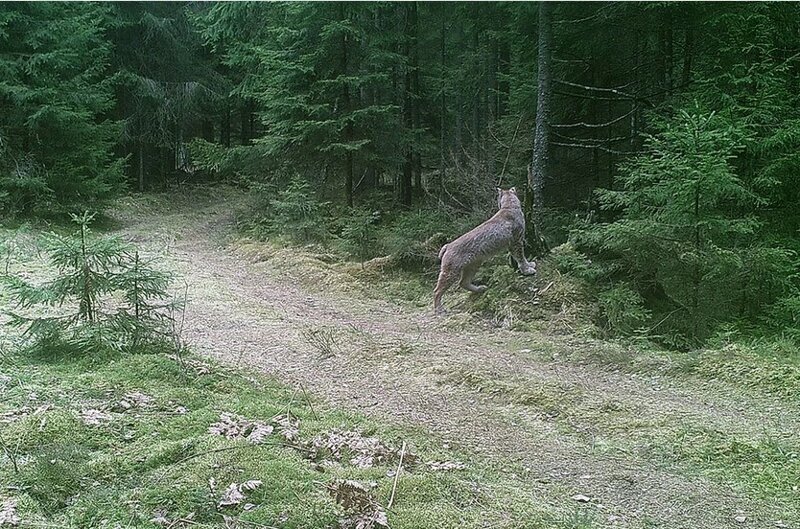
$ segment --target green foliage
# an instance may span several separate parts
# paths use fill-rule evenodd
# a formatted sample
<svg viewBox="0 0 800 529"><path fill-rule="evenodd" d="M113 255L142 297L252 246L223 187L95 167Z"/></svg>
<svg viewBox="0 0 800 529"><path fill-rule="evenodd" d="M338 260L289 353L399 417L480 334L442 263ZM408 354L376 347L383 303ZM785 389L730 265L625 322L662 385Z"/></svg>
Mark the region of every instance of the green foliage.
<svg viewBox="0 0 800 529"><path fill-rule="evenodd" d="M207 172L218 180L224 180L256 187L268 181L279 165L276 161L264 154L262 149L256 146L241 146L227 147L195 137L189 145L189 151L194 165L198 170Z"/></svg>
<svg viewBox="0 0 800 529"><path fill-rule="evenodd" d="M601 328L610 334L621 336L630 335L641 328L649 319L650 311L644 307L644 300L639 293L624 284L619 284L609 289L602 291L598 296L598 300L602 318Z"/></svg>
<svg viewBox="0 0 800 529"><path fill-rule="evenodd" d="M459 222L442 210L421 208L413 211L403 212L387 219L378 231L378 255L392 255L397 265L407 270L431 272L437 266L438 252L443 244L454 238L464 224L463 219Z"/></svg>
<svg viewBox="0 0 800 529"><path fill-rule="evenodd" d="M217 5L197 19L207 43L221 52L226 66L247 72L234 90L237 95L257 101L261 107L260 118L267 133L255 141L263 157L306 172L318 171L321 166L328 167L340 175L339 183L348 170L352 176L355 166L387 167L398 163L397 151L382 147L396 141L400 132L398 106L377 94L390 82L385 72L399 61L372 27L380 12L387 8L373 4L291 4ZM366 93L376 94L368 99L357 95Z"/></svg>
<svg viewBox="0 0 800 529"><path fill-rule="evenodd" d="M380 211L371 211L367 209L357 209L344 219L341 231L341 237L349 254L362 262L374 256L375 248L377 240L376 224L380 221Z"/></svg>
<svg viewBox="0 0 800 529"><path fill-rule="evenodd" d="M284 234L300 242L331 241L356 260L389 255L408 272L435 273L436 246L486 219L485 194L498 183L523 184L530 155L525 133L532 128L539 87L535 83L538 57L531 30L540 20L536 4L248 3L187 5L172 3L61 4L6 4L0 11L0 206L3 214L59 214L96 206L122 189L124 164L141 189L204 175L249 186L256 205L248 225L263 235ZM581 254L555 256L559 269L591 283L600 325L613 335L647 327L675 346L690 347L731 326L754 333L793 333L800 231L800 42L796 30L796 11L792 3L716 4L563 5L553 8L559 59L554 64L551 161L540 230L552 241L563 241L577 218L599 216L604 225L577 228ZM627 319L624 300L635 302ZM368 218L371 211L381 211L381 220Z"/></svg>
<svg viewBox="0 0 800 529"><path fill-rule="evenodd" d="M141 191L159 182L172 182L176 176L191 177L195 172L186 147L191 137L197 135L198 122L205 121L204 137L209 140L213 135L209 120L226 105L230 82L212 70L215 63L202 52L200 37L190 20L192 9L181 3L117 3L109 6L107 39L113 48L114 84L116 100L116 113L123 121L122 135L119 139L119 149L130 156L130 175Z"/></svg>
<svg viewBox="0 0 800 529"><path fill-rule="evenodd" d="M327 228L326 217L327 203L319 200L314 191L308 183L299 177L293 177L284 189L276 190L275 186L264 184L253 187L257 194L257 210L252 225L256 234L262 236L285 236L300 243L319 242L327 240L330 234Z"/></svg>
<svg viewBox="0 0 800 529"><path fill-rule="evenodd" d="M11 326L24 328L24 334L35 346L47 351L60 345L75 347L78 351L117 350L163 341L170 336L171 312L180 306L168 300L169 275L152 269L142 262L138 253L123 244L118 238L93 237L88 227L94 216L85 212L81 217L73 216L73 221L79 225L79 231L73 236L51 235L46 248L50 264L55 269L56 277L41 284L32 284L18 277L8 276L3 278L17 309L27 310L28 314L9 312Z"/></svg>
<svg viewBox="0 0 800 529"><path fill-rule="evenodd" d="M2 440L20 463L17 470L0 454L0 480L6 487L4 499L16 499L16 511L24 524L73 528L100 527L106 524L137 527L155 526L158 516L179 526L181 518L209 527L225 526L227 517L245 525L272 526L279 517L283 526L317 529L336 527L341 513L324 486L336 478L379 482L374 496L385 506L395 480L386 473L397 468L395 461L382 461L369 468L360 468L344 458L341 464L320 474L318 463L307 458L308 453L293 448L274 431L261 445L208 432L224 411L267 423L276 415L289 413L299 421L299 442L306 443L320 433L347 430L367 433L398 450L403 441L423 460L451 461L469 456L444 447L417 429L397 429L360 416L294 397L291 389L256 373L238 373L189 356L186 363L204 367L201 375L162 355L129 355L88 367L71 359L43 363L22 353L3 366L3 374L9 376L0 401L0 415L11 420L3 424ZM398 476L397 500L389 515L392 528L413 529L433 523L440 529L479 529L488 523L497 528L542 527L559 512L555 507L543 507L516 475L471 457L465 470L433 471L422 465ZM218 506L227 485L253 479L264 481L239 504ZM475 481L496 485L480 493L492 507L463 499L473 496ZM104 409L106 419L90 425L81 418L91 409ZM145 405L119 406L133 396L147 396ZM38 410L32 414L30 397L36 393Z"/></svg>
<svg viewBox="0 0 800 529"><path fill-rule="evenodd" d="M120 131L119 124L108 118L114 104L113 91L109 78L110 46L104 38L105 27L103 21L109 6L94 4L45 4L5 5L0 12L0 105L4 108L0 118L0 208L6 212L46 214L58 213L93 204L120 189L123 161L114 155L113 148Z"/></svg>
<svg viewBox="0 0 800 529"><path fill-rule="evenodd" d="M768 328L773 329L777 329L779 333L795 341L800 342L800 295L795 293L778 299L770 308L765 317Z"/></svg>
<svg viewBox="0 0 800 529"><path fill-rule="evenodd" d="M602 208L619 214L619 220L587 228L578 237L584 244L614 260L656 311L656 316L667 320L660 324L676 333L670 339L677 345L706 339L719 323L760 311L788 288L787 274L792 268L792 252L762 243L763 224L755 214L767 200L738 176L735 161L747 128L742 124L696 107L689 111L682 111L672 120L659 122L659 132L646 138L646 154L635 158L625 167L619 180L621 189L598 191L598 199Z"/></svg>

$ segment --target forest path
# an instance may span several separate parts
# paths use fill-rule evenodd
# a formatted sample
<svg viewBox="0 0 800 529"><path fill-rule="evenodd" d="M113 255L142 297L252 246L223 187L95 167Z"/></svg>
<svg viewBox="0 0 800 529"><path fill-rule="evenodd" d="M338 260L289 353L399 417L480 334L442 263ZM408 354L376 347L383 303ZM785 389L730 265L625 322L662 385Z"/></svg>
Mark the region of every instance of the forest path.
<svg viewBox="0 0 800 529"><path fill-rule="evenodd" d="M600 346L591 342L497 329L471 328L456 316L435 319L429 310L335 289L312 287L294 277L302 271L274 261L286 255L277 251L259 260L247 259L223 240L232 231L230 208L223 199L208 199L199 206L192 200L142 206L133 199L115 215L124 223L123 235L135 241L144 252L159 256L188 283L189 295L184 334L193 350L230 364L255 368L306 389L333 406L354 410L380 419L424 429L452 445L475 451L518 478L520 488L545 494L558 504L593 509L592 526L686 528L795 527L794 520L781 519L768 500L760 499L670 458L669 453L684 450L697 429L743 438L783 436L800 430L800 415L794 406L763 396L746 394L726 384L636 375L559 359L559 349ZM316 341L330 336L333 355L322 354ZM578 493L591 498L591 508L571 498ZM323 279L326 265L317 261ZM563 526L583 527L578 520Z"/></svg>

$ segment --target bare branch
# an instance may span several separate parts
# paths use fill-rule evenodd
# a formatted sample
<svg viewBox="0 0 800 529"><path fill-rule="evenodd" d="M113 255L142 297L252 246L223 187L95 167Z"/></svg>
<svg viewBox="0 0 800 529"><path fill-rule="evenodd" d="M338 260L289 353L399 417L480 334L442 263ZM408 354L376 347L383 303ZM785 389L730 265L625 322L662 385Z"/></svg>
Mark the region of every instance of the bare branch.
<svg viewBox="0 0 800 529"><path fill-rule="evenodd" d="M560 80L554 80L558 84L583 90L588 93L573 93L554 90L555 93L572 97L595 100L618 101L623 101L627 100L631 101L644 103L651 107L655 106L652 102L645 98L640 97L634 94L629 94L621 91L616 88L606 88L589 86ZM613 94L618 97L604 97L590 94L594 92Z"/></svg>
<svg viewBox="0 0 800 529"><path fill-rule="evenodd" d="M568 124L559 124L551 125L551 127L556 128L573 128L577 127L594 128L604 128L621 121L630 116L637 110L635 108L625 114L604 123L600 123L592 124L584 122L580 122Z"/></svg>
<svg viewBox="0 0 800 529"><path fill-rule="evenodd" d="M615 101L622 102L629 101L629 99L625 99L614 97L608 97L598 96L590 94L586 94L574 93L565 91L557 90L553 90L554 94L567 96L582 99L587 99L599 101Z"/></svg>
<svg viewBox="0 0 800 529"><path fill-rule="evenodd" d="M619 155L623 156L639 154L643 154L647 151L622 151L605 147L601 145L594 144L572 143L552 142L551 145L569 148L596 149L611 154Z"/></svg>
<svg viewBox="0 0 800 529"><path fill-rule="evenodd" d="M553 135L558 137L567 141L574 141L583 142L588 145L601 145L623 141L627 141L633 138L630 136L621 136L609 138L602 139L584 138L576 138L564 135L557 132L553 130ZM585 143L587 142L594 142L592 143Z"/></svg>
<svg viewBox="0 0 800 529"><path fill-rule="evenodd" d="M563 85L581 89L589 91L593 91L607 93L612 93L626 99L636 99L635 95L625 93L620 91L616 88L606 88L590 86L580 84L567 81L559 80L555 80L556 83Z"/></svg>

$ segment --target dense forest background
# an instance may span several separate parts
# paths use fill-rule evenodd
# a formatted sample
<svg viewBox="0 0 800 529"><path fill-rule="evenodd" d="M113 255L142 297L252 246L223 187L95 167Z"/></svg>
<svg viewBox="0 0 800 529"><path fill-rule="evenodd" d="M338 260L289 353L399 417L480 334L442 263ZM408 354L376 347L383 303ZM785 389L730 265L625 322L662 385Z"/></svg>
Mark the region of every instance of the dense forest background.
<svg viewBox="0 0 800 529"><path fill-rule="evenodd" d="M798 170L800 166L800 10L797 3L174 3L17 3L0 5L0 206L6 215L57 215L95 207L124 190L169 189L178 184L225 181L249 189L257 205L247 222L248 229L265 237L279 232L303 243L333 244L354 260L404 253L403 267L425 271L435 254L424 247L433 236L451 237L483 220L493 209L496 186L523 188L530 222L529 252L544 258L552 248L554 265L587 283L599 307L595 317L610 334L646 334L674 347L692 347L722 335L795 338L800 331Z"/></svg>

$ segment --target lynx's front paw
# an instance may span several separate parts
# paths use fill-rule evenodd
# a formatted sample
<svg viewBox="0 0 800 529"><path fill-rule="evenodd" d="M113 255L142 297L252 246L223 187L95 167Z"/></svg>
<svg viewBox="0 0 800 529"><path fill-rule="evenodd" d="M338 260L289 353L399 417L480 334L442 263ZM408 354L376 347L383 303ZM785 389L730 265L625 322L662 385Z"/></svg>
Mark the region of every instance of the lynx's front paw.
<svg viewBox="0 0 800 529"><path fill-rule="evenodd" d="M524 275L535 275L536 273L536 268L535 263L526 263L525 265L520 267L520 272Z"/></svg>

